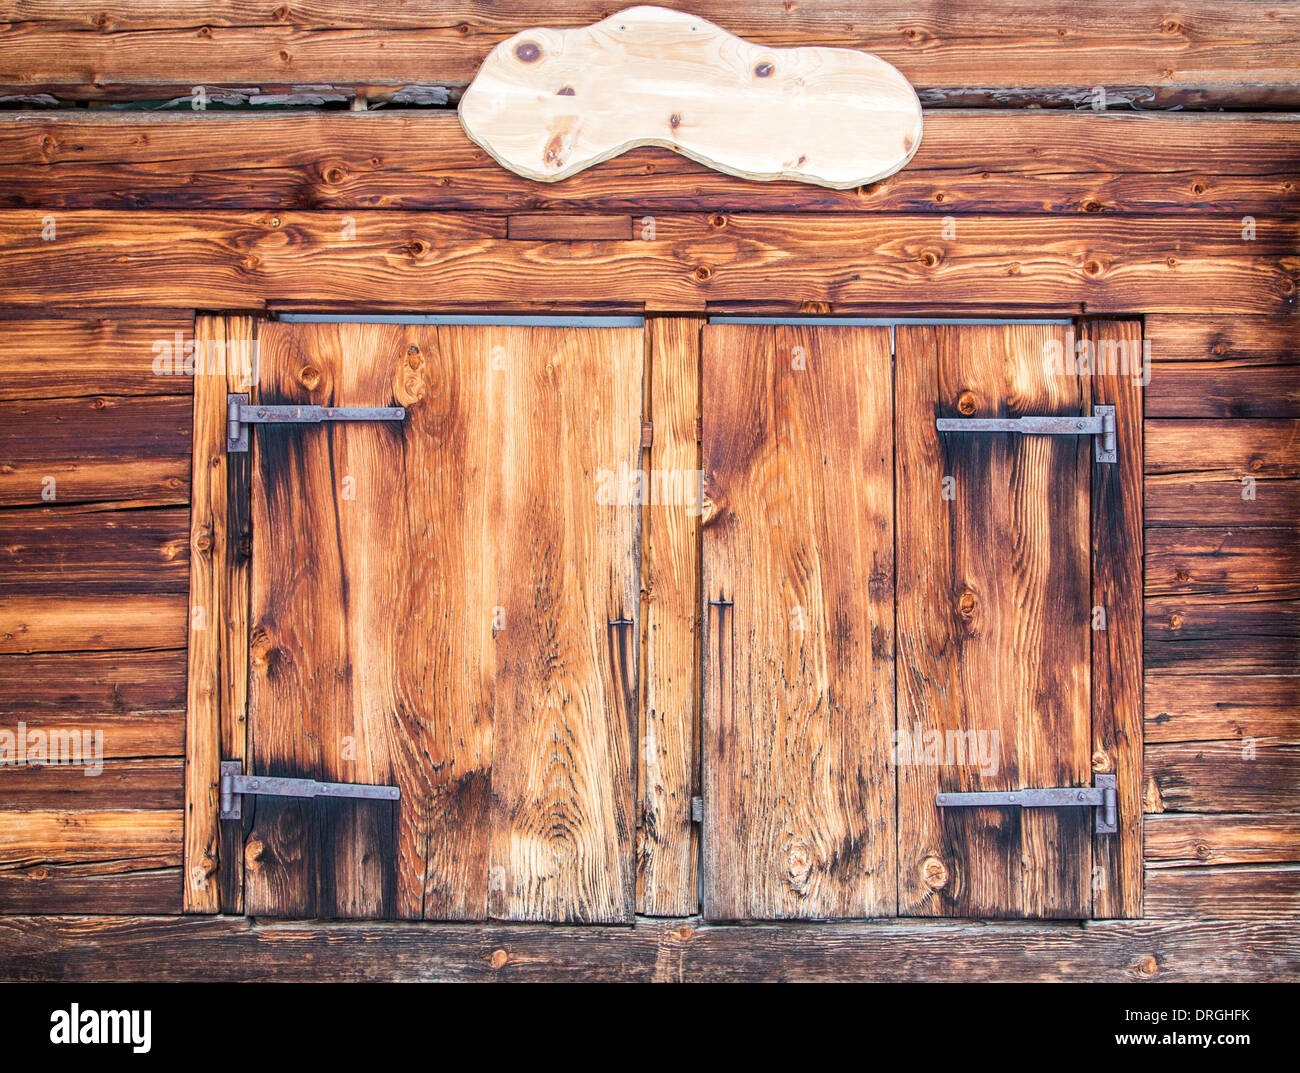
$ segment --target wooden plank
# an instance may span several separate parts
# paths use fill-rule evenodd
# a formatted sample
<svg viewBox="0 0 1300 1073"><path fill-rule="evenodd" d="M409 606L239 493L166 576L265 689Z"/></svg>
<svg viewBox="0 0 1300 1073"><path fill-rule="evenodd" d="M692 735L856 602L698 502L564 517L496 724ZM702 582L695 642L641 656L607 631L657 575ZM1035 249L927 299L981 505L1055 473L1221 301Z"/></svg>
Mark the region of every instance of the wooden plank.
<svg viewBox="0 0 1300 1073"><path fill-rule="evenodd" d="M12 400L97 395L178 395L190 391L189 377L156 371L183 367L192 321L180 317L164 320L115 320L102 317L93 319L29 319L0 321L0 400Z"/></svg>
<svg viewBox="0 0 1300 1073"><path fill-rule="evenodd" d="M1146 741L1151 742L1211 741L1219 740L1260 739L1280 744L1300 745L1300 676L1250 677L1239 674L1222 676L1196 675L1176 676L1149 674L1146 678Z"/></svg>
<svg viewBox="0 0 1300 1073"><path fill-rule="evenodd" d="M0 256L10 276L5 298L15 306L46 305L70 300L108 305L144 302L189 307L257 308L265 304L391 308L450 308L489 304L505 309L572 304L691 309L708 303L868 303L915 302L919 292L950 308L1007 304L1019 308L1082 303L1093 313L1201 311L1275 313L1295 309L1299 222L1281 218L1259 218L1256 242L1242 243L1239 220L1197 217L969 217L954 238L937 233L932 216L660 215L650 239L572 244L506 240L502 219L465 213L195 213L70 211L58 214L59 242L42 241L40 211L0 211Z"/></svg>
<svg viewBox="0 0 1300 1073"><path fill-rule="evenodd" d="M188 576L187 510L178 509L67 514L56 509L0 512L0 593L51 596L178 593L186 591Z"/></svg>
<svg viewBox="0 0 1300 1073"><path fill-rule="evenodd" d="M1232 421L1189 419L1185 420L1151 420L1145 424L1146 452L1146 472L1151 475L1190 472L1238 479L1248 475L1257 478L1295 478L1300 476L1300 420L1262 420Z"/></svg>
<svg viewBox="0 0 1300 1073"><path fill-rule="evenodd" d="M191 399L186 395L149 398L96 398L0 402L0 426L7 433L0 443L0 506L64 504L89 501L130 500L153 505L184 504L188 498Z"/></svg>
<svg viewBox="0 0 1300 1073"><path fill-rule="evenodd" d="M1145 752L1148 803L1146 811L1227 812L1260 813L1300 811L1300 747L1250 739L1236 743L1212 742L1147 745Z"/></svg>
<svg viewBox="0 0 1300 1073"><path fill-rule="evenodd" d="M306 923L259 923L238 917L117 920L100 917L0 917L0 978L21 981L352 981L665 981L730 982L766 980L901 983L919 980L960 982L979 981L1292 981L1300 970L1300 946L1295 929L1267 922L1179 920L1069 923L878 922L810 925L793 928L718 927L673 921L640 921L634 928Z"/></svg>
<svg viewBox="0 0 1300 1073"><path fill-rule="evenodd" d="M1194 315L1171 316L1156 314L1145 318L1146 337L1151 341L1153 360L1161 363L1227 361L1242 367L1292 365L1300 361L1300 338L1295 321L1290 317L1233 317Z"/></svg>
<svg viewBox="0 0 1300 1073"><path fill-rule="evenodd" d="M895 813L890 751L893 722L893 514L888 330L877 328L712 325L704 329L702 388L703 454L707 493L703 541L704 591L708 609L704 647L703 769L704 911L710 919L787 919L893 915L896 907Z"/></svg>
<svg viewBox="0 0 1300 1073"><path fill-rule="evenodd" d="M159 867L158 862L145 859L84 864L42 864L0 870L0 907L8 914L100 913L129 915L179 913L181 903L181 871L179 867Z"/></svg>
<svg viewBox="0 0 1300 1073"><path fill-rule="evenodd" d="M894 64L927 100L1087 103L1093 85L1110 86L1115 103L1284 106L1296 103L1297 9L1290 1L1271 5L1266 19L1249 6L1218 0L1197 0L1172 14L1157 1L1069 9L1067 25L1058 8L1027 9L1011 0L987 0L979 4L905 3L899 0L863 7L840 0L808 0L792 8L774 0L738 5L732 0L696 0L691 12L765 45L828 45L867 50ZM347 5L338 0L291 9L283 19L251 1L213 0L178 11L153 0L136 8L125 2L70 8L43 20L53 1L8 0L1 81L9 93L121 84L137 95L156 96L166 89L188 97L197 70L208 84L260 84L464 85L496 43L529 26L578 26L609 13L589 0L522 4Z"/></svg>
<svg viewBox="0 0 1300 1073"><path fill-rule="evenodd" d="M123 809L156 810L180 810L183 806L183 765L180 758L151 758L107 761L95 756L95 739L83 737L74 744L72 755L78 763L40 766L30 762L21 766L0 768L0 790L6 811L106 810ZM63 738L61 747L50 741L50 749L65 748L69 739Z"/></svg>
<svg viewBox="0 0 1300 1073"><path fill-rule="evenodd" d="M185 622L186 600L182 593L156 595L127 595L47 596L25 595L0 597L0 653L18 653L139 649L174 649L184 645L186 638Z"/></svg>
<svg viewBox="0 0 1300 1073"><path fill-rule="evenodd" d="M1281 598L1300 598L1300 531L1288 529L1213 528L1154 528L1146 536L1145 592L1149 596L1178 596L1196 594L1253 594Z"/></svg>
<svg viewBox="0 0 1300 1073"><path fill-rule="evenodd" d="M1143 914L1143 825L1142 788L1143 713L1142 590L1144 571L1143 516L1143 442L1144 396L1142 387L1128 371L1137 366L1144 342L1141 322L1088 321L1081 327L1081 336L1103 360L1094 364L1091 380L1092 404L1115 407L1118 460L1115 464L1094 463L1092 470L1091 519L1093 632L1091 641L1092 771L1116 774L1120 823L1118 835L1093 836L1092 916L1140 918ZM1096 608L1104 608L1105 630L1097 630Z"/></svg>
<svg viewBox="0 0 1300 1073"><path fill-rule="evenodd" d="M1145 479L1145 497L1144 518L1148 527L1165 526L1183 527L1205 525L1300 527L1300 479L1257 479L1248 474L1232 476L1215 471L1200 473L1148 474Z"/></svg>
<svg viewBox="0 0 1300 1073"><path fill-rule="evenodd" d="M1183 814L1167 813L1148 817L1145 829L1145 858L1148 866L1159 868L1170 867L1300 862L1300 815Z"/></svg>
<svg viewBox="0 0 1300 1073"><path fill-rule="evenodd" d="M516 240L564 241L577 240L583 241L628 240L634 237L631 217L620 216L564 215L545 213L511 215L507 220L507 237Z"/></svg>
<svg viewBox="0 0 1300 1073"><path fill-rule="evenodd" d="M191 492L189 578L187 617L188 660L186 722L184 888L183 901L185 912L216 912L220 910L220 830L218 808L225 642L224 574L228 566L226 414L227 377L223 374L196 377L192 402L193 450ZM225 341L228 336L247 337L252 330L246 320L199 316L194 323L195 340L202 345Z"/></svg>
<svg viewBox="0 0 1300 1073"><path fill-rule="evenodd" d="M25 867L32 864L98 861L134 858L162 859L173 865L179 863L183 816L179 810L159 811L115 810L80 811L49 810L22 812L0 811L0 868Z"/></svg>
<svg viewBox="0 0 1300 1073"><path fill-rule="evenodd" d="M1243 365L1231 360L1209 362L1171 362L1154 364L1151 382L1145 395L1148 416L1159 418L1293 418L1300 416L1300 364L1269 366Z"/></svg>
<svg viewBox="0 0 1300 1073"><path fill-rule="evenodd" d="M614 213L647 213L757 211L830 213L903 212L939 215L981 213L1194 213L1263 217L1292 214L1300 202L1292 115L1191 113L1163 114L1048 111L928 110L922 143L906 169L869 187L840 192L793 182L753 183L717 172L662 148L637 149L559 184L538 185L501 167L466 137L454 113L434 110L318 113L31 111L0 114L0 208L347 209L468 210L529 215L539 211ZM1167 360L1176 340L1189 338L1178 317L1160 325L1154 359ZM1249 349L1252 338L1222 319L1211 329ZM1050 164L1043 161L1044 145L1052 146Z"/></svg>
<svg viewBox="0 0 1300 1073"><path fill-rule="evenodd" d="M1196 919L1267 920L1277 922L1300 917L1300 867L1272 866L1148 870L1146 881L1148 914L1151 918Z"/></svg>
<svg viewBox="0 0 1300 1073"><path fill-rule="evenodd" d="M699 676L700 555L698 475L701 471L697 424L700 406L701 319L650 318L646 326L649 366L648 417L653 424L653 440L645 458L652 492L643 510L642 611L643 685L640 708L638 780L641 813L637 841L638 912L650 916L688 916L699 912L698 829L691 819L691 799L699 793Z"/></svg>
<svg viewBox="0 0 1300 1073"><path fill-rule="evenodd" d="M1287 674L1300 672L1300 599L1278 600L1266 596L1217 594L1148 597L1145 604L1144 651L1150 666L1164 673L1239 674Z"/></svg>
<svg viewBox="0 0 1300 1073"><path fill-rule="evenodd" d="M939 434L934 417L1080 413L1089 407L1091 390L1075 369L1051 373L1043 357L1065 349L1066 332L1057 326L963 326L895 328L898 532L900 914L911 915L1088 917L1091 913L1091 816L1071 810L937 809L935 793L1091 784L1089 496L1092 444L1080 439ZM1129 612L1122 604L1113 644L1120 654L1132 651L1120 636ZM1128 522L1126 469L1121 488L1107 488ZM1116 669L1110 689L1123 698L1128 687ZM1130 767L1117 745L1106 762Z"/></svg>
<svg viewBox="0 0 1300 1073"><path fill-rule="evenodd" d="M136 652L0 656L0 729L17 734L21 725L50 732L75 733L102 731L104 758L181 756L184 738L185 652Z"/></svg>

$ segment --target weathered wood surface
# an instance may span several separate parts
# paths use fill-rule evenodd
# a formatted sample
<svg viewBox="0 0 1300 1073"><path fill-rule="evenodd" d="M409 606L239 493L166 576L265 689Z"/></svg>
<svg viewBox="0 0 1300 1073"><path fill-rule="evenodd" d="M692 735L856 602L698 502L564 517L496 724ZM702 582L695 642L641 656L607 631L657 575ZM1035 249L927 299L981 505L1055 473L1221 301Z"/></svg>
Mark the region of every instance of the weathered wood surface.
<svg viewBox="0 0 1300 1073"><path fill-rule="evenodd" d="M145 398L103 397L0 402L0 506L68 504L82 502L129 501L136 505L183 505L188 500L191 400L187 394Z"/></svg>
<svg viewBox="0 0 1300 1073"><path fill-rule="evenodd" d="M507 169L544 183L558 181L640 145L657 145L678 152L719 171L754 180L792 179L838 190L868 184L900 169L921 141L921 105L912 87L893 66L866 52L813 46L781 50L745 41L694 14L640 4L586 26L562 30L528 27L491 50L461 98L457 115L469 136Z"/></svg>
<svg viewBox="0 0 1300 1073"><path fill-rule="evenodd" d="M1148 817L1145 828L1145 854L1148 865L1154 867L1169 867L1300 862L1300 815L1186 814L1166 813Z"/></svg>
<svg viewBox="0 0 1300 1073"><path fill-rule="evenodd" d="M1265 920L1278 922L1272 926L1290 930L1296 927L1295 918L1300 918L1300 866L1246 866L1242 867L1172 869L1154 869L1147 872L1146 897L1151 916L1184 919L1237 920Z"/></svg>
<svg viewBox="0 0 1300 1073"><path fill-rule="evenodd" d="M650 238L573 244L507 240L503 218L482 215L373 212L350 216L340 212L202 213L68 211L58 214L59 242L42 241L40 211L0 211L0 261L9 277L5 298L17 306L78 302L248 308L270 305L433 309L488 305L502 309L577 304L687 310L766 301L794 309L809 301L845 304L915 302L919 293L936 306L1086 307L1093 313L1194 311L1276 313L1296 306L1299 222L1281 218L1260 218L1255 241L1243 243L1238 219L1146 217L969 217L949 236L932 216L659 215Z"/></svg>
<svg viewBox="0 0 1300 1073"><path fill-rule="evenodd" d="M60 595L64 596L187 592L188 576L187 512L182 509L65 513L56 509L12 510L0 513L0 594Z"/></svg>
<svg viewBox="0 0 1300 1073"><path fill-rule="evenodd" d="M689 916L699 912L699 828L692 820L692 799L700 790L699 662L700 588L700 447L698 436L702 318L650 318L646 325L648 363L647 418L652 422L652 444L642 457L652 493L642 512L642 681L638 759L639 817L636 846L639 913L650 916Z"/></svg>
<svg viewBox="0 0 1300 1073"><path fill-rule="evenodd" d="M197 317L192 332L202 354L237 358L218 367L204 365L194 380L192 420L193 446L189 540L188 633L189 655L185 781L186 792L185 907L188 912L239 911L242 907L242 840L235 826L218 822L219 762L242 760L245 753L249 634L250 515L249 494L250 454L229 454L226 450L227 393L249 393L257 386L248 382L258 325L251 317Z"/></svg>
<svg viewBox="0 0 1300 1073"><path fill-rule="evenodd" d="M1174 420L1147 420L1146 425L1145 521L1148 526L1247 526L1300 528L1300 425L1300 421L1279 419L1231 421L1198 419Z"/></svg>
<svg viewBox="0 0 1300 1073"><path fill-rule="evenodd" d="M1230 742L1163 743L1148 745L1145 752L1147 812L1173 811L1247 813L1279 813L1300 811L1300 746L1279 744L1267 739Z"/></svg>
<svg viewBox="0 0 1300 1073"><path fill-rule="evenodd" d="M1294 745L1300 744L1300 676L1255 677L1237 673L1224 676L1190 675L1148 675L1145 683L1146 699L1145 706L1146 738L1148 742L1209 741L1253 738Z"/></svg>
<svg viewBox="0 0 1300 1073"><path fill-rule="evenodd" d="M164 594L47 596L26 594L0 597L0 653L96 651L130 649L177 649L186 643L185 617L186 599L183 593Z"/></svg>
<svg viewBox="0 0 1300 1073"><path fill-rule="evenodd" d="M1300 944L1295 929L1268 922L1122 921L1059 923L884 922L774 927L718 927L691 921L638 921L636 928L304 923L258 923L231 917L118 920L99 917L0 918L0 978L19 981L78 980L419 981L848 981L897 983L915 981L1282 981L1300 977Z"/></svg>
<svg viewBox="0 0 1300 1073"><path fill-rule="evenodd" d="M249 713L252 772L400 785L401 804L251 800L244 902L249 913L596 921L629 920L635 911L634 830L639 509L599 499L603 471L629 473L639 465L643 336L639 329L279 325L264 328L261 400L406 406L404 423L258 429L255 448L252 684ZM299 533L332 533L330 540L303 541Z"/></svg>
<svg viewBox="0 0 1300 1073"><path fill-rule="evenodd" d="M87 730L102 730L105 758L180 756L183 748L186 680L185 651L119 652L0 656L0 727L16 733L19 722L46 730L82 734Z"/></svg>
<svg viewBox="0 0 1300 1073"><path fill-rule="evenodd" d="M1150 596L1145 603L1144 652L1151 668L1169 673L1231 674L1235 673L1274 674L1300 673L1300 599L1281 600L1253 595Z"/></svg>
<svg viewBox="0 0 1300 1073"><path fill-rule="evenodd" d="M1064 350L1065 330L1057 326L965 326L895 328L898 522L898 723L908 732L912 755L898 766L899 910L906 915L989 917L1090 917L1092 841L1088 810L937 809L936 791L1006 790L1032 786L1091 785L1089 498L1092 446L1085 438L986 436L936 432L935 417L1087 413L1091 391L1073 370L1050 376L1043 361L1049 344ZM984 745L986 760L946 752L948 741ZM916 757L918 732L942 743L932 755Z"/></svg>
<svg viewBox="0 0 1300 1073"><path fill-rule="evenodd" d="M1143 913L1142 755L1143 745L1143 662L1142 639L1144 555L1142 506L1143 498L1144 393L1140 384L1122 366L1122 356L1128 355L1132 369L1144 343L1140 321L1087 321L1079 332L1094 354L1121 358L1097 363L1091 375L1091 403L1115 407L1118 462L1092 465L1091 513L1092 609L1103 608L1105 630L1093 628L1091 641L1092 771L1116 774L1120 832L1093 836L1092 915L1096 917L1141 917Z"/></svg>
<svg viewBox="0 0 1300 1073"><path fill-rule="evenodd" d="M713 920L891 916L896 910L896 861L891 750L894 713L892 443L888 331L882 328L713 326L704 329L702 389L703 451L707 501L702 547L705 603L703 765L704 914Z"/></svg>
<svg viewBox="0 0 1300 1073"><path fill-rule="evenodd" d="M0 400L38 399L95 395L175 395L190 391L189 377L159 374L154 363L162 366L178 352L182 360L189 341L193 318L180 316L165 320L61 319L0 319Z"/></svg>
<svg viewBox="0 0 1300 1073"><path fill-rule="evenodd" d="M513 238L558 213L761 211L846 212L1124 214L1186 213L1265 217L1294 213L1300 202L1300 154L1294 145L1295 116L1264 114L1167 114L931 110L925 113L925 139L905 169L866 188L838 192L782 180L755 185L658 148L637 149L558 184L538 184L503 169L465 136L453 113L432 111L275 113L252 116L236 112L128 113L73 111L0 113L0 208L372 209L449 210L542 214L510 223ZM1190 331L1180 318L1160 323L1156 361ZM1213 329L1249 349L1255 334L1224 319Z"/></svg>
<svg viewBox="0 0 1300 1073"><path fill-rule="evenodd" d="M85 762L74 765L52 764L47 766L32 764L0 767L0 797L7 811L140 809L145 810L178 810L183 807L182 761L179 757L106 760L97 765L88 755ZM81 745L85 756L84 736Z"/></svg>
<svg viewBox="0 0 1300 1073"><path fill-rule="evenodd" d="M1156 527L1147 534L1145 590L1148 596L1176 596L1192 594L1256 594L1277 598L1300 598L1300 531L1288 529L1222 527L1190 529Z"/></svg>
<svg viewBox="0 0 1300 1073"><path fill-rule="evenodd" d="M181 854L182 814L180 810L140 811L127 809L72 811L63 808L46 811L0 811L0 913L86 911L131 913L178 912L180 907L179 869Z"/></svg>
<svg viewBox="0 0 1300 1073"><path fill-rule="evenodd" d="M1221 0L1197 0L1173 12L1155 0L1119 5L1026 8L1013 0L961 4L894 0L865 7L842 0L808 0L795 6L777 1L696 0L690 12L761 44L772 46L830 45L866 50L890 62L931 102L1087 104L1096 85L1109 87L1112 104L1291 106L1300 100L1295 72L1300 69L1300 14L1292 2L1271 4L1264 18L1256 6ZM208 85L264 86L329 84L381 87L466 84L495 44L532 26L581 26L611 12L589 0L522 4L442 2L378 6L336 0L272 9L251 0L214 0L177 7L156 1L58 4L51 0L8 0L0 6L5 60L0 69L4 92L59 92L68 96L189 96L198 71Z"/></svg>

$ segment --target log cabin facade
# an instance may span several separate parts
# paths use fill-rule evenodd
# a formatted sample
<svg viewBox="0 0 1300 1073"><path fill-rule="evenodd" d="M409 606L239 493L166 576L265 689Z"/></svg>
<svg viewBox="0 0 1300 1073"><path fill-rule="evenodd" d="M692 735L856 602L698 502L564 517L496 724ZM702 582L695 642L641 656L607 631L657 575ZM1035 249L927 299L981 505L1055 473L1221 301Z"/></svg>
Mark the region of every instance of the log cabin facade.
<svg viewBox="0 0 1300 1073"><path fill-rule="evenodd" d="M849 191L725 176L662 149L636 149L555 185L513 176L463 135L453 104L490 48L524 27L585 24L608 13L589 4L148 4L0 3L0 730L101 735L103 766L0 766L0 976L16 979L263 979L1286 979L1300 970L1300 343L1295 320L1300 274L1300 5L1207 0L1171 13L1151 2L1111 7L697 2L691 10L757 43L862 47L898 66L926 104L923 143L904 170ZM1116 778L1118 830L1099 834L1091 810L938 811L935 793L1091 783ZM934 419L1088 413L1115 408L1117 460L1101 462L1089 437L973 439L937 431ZM973 724L998 729L1015 787L900 760L900 741ZM249 798L239 820L222 818L221 764L254 774L398 786L401 802ZM257 404L404 407L401 426L246 427L251 451L229 451L230 395ZM600 504L598 469L702 475L703 494ZM1043 355L1125 355L1045 375Z"/></svg>

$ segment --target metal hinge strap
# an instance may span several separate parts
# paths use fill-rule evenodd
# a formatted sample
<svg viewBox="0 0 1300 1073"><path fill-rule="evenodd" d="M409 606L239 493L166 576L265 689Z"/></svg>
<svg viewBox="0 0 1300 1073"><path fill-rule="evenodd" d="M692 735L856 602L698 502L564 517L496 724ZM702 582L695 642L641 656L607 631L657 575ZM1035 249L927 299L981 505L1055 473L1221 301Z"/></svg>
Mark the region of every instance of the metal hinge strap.
<svg viewBox="0 0 1300 1073"><path fill-rule="evenodd" d="M227 395L227 451L231 453L247 452L249 448L248 426L254 424L289 423L311 423L354 421L400 421L406 418L404 407L328 407L312 405L250 405L248 393Z"/></svg>
<svg viewBox="0 0 1300 1073"><path fill-rule="evenodd" d="M1094 776L1094 786L1078 788L1043 788L1000 791L960 792L936 793L935 802L938 807L985 807L1014 806L1032 808L1061 807L1095 807L1095 831L1099 834L1116 833L1118 826L1117 777L1113 774L1099 774Z"/></svg>
<svg viewBox="0 0 1300 1073"><path fill-rule="evenodd" d="M312 798L317 797L350 798L376 800L399 800L401 795L399 787L393 786L352 783L324 782L311 779L249 775L242 774L242 762L230 761L220 764L220 817L224 819L239 819L242 815L240 799L242 795L259 795Z"/></svg>
<svg viewBox="0 0 1300 1073"><path fill-rule="evenodd" d="M1098 462L1117 462L1117 446L1115 407L1111 405L1098 405L1093 407L1093 416L1025 416L1014 418L936 418L936 429L941 432L982 433L1013 433L1033 435L1090 435L1095 437L1095 457Z"/></svg>

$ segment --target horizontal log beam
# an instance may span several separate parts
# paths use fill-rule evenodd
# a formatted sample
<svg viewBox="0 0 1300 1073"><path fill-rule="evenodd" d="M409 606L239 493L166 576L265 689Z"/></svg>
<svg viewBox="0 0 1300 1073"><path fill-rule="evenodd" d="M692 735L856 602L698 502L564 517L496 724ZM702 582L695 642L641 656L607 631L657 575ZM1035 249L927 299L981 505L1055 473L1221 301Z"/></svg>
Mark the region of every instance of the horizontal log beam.
<svg viewBox="0 0 1300 1073"><path fill-rule="evenodd" d="M1293 214L1300 206L1300 153L1295 146L1296 115L1145 114L932 110L926 113L922 145L904 170L870 186L840 191L791 182L756 183L719 173L668 150L650 147L630 152L557 184L537 183L510 173L467 138L453 112L423 111L280 113L190 112L175 113L21 112L0 115L0 208L390 209L463 210L513 214L540 211L607 213L712 212L835 212L1127 214L1183 213L1267 216Z"/></svg>
<svg viewBox="0 0 1300 1073"><path fill-rule="evenodd" d="M691 11L755 42L776 46L819 44L865 49L895 64L929 101L1021 101L1054 104L1087 102L1095 85L1110 86L1113 99L1141 104L1281 104L1299 100L1296 71L1300 69L1300 6L1287 0L1270 5L1265 19L1250 5L1211 0L1179 5L1176 15L1156 0L1116 5L1026 7L1012 0L982 0L981 4L894 0L864 6L840 0L805 0L797 5L774 0L696 0ZM272 9L253 0L217 0L168 8L160 2L58 5L51 0L3 0L0 23L9 23L0 37L0 82L8 92L79 90L82 95L187 95L199 71L207 84L463 85L496 43L529 26L573 26L591 22L612 10L588 0L520 4L443 2L375 6L329 2Z"/></svg>
<svg viewBox="0 0 1300 1073"><path fill-rule="evenodd" d="M165 305L199 308L547 308L559 305L670 309L733 308L748 303L858 305L924 301L949 308L997 305L1014 308L1072 305L1096 313L1203 310L1249 312L1292 311L1296 304L1300 221L1261 218L1253 240L1244 240L1238 220L1155 217L970 217L945 236L941 222L929 216L661 215L651 231L629 241L518 241L505 238L505 218L472 214L293 212L280 213L71 211L55 215L51 240L45 213L14 210L0 212L0 267L7 279L5 302L26 307L68 302Z"/></svg>
<svg viewBox="0 0 1300 1073"><path fill-rule="evenodd" d="M1294 929L1263 922L1143 921L1042 924L889 921L798 926L702 926L697 920L641 920L628 928L485 925L254 923L242 918L189 916L180 918L0 917L0 978L11 980L73 980L446 981L875 981L1233 981L1293 979L1300 968L1300 938Z"/></svg>

